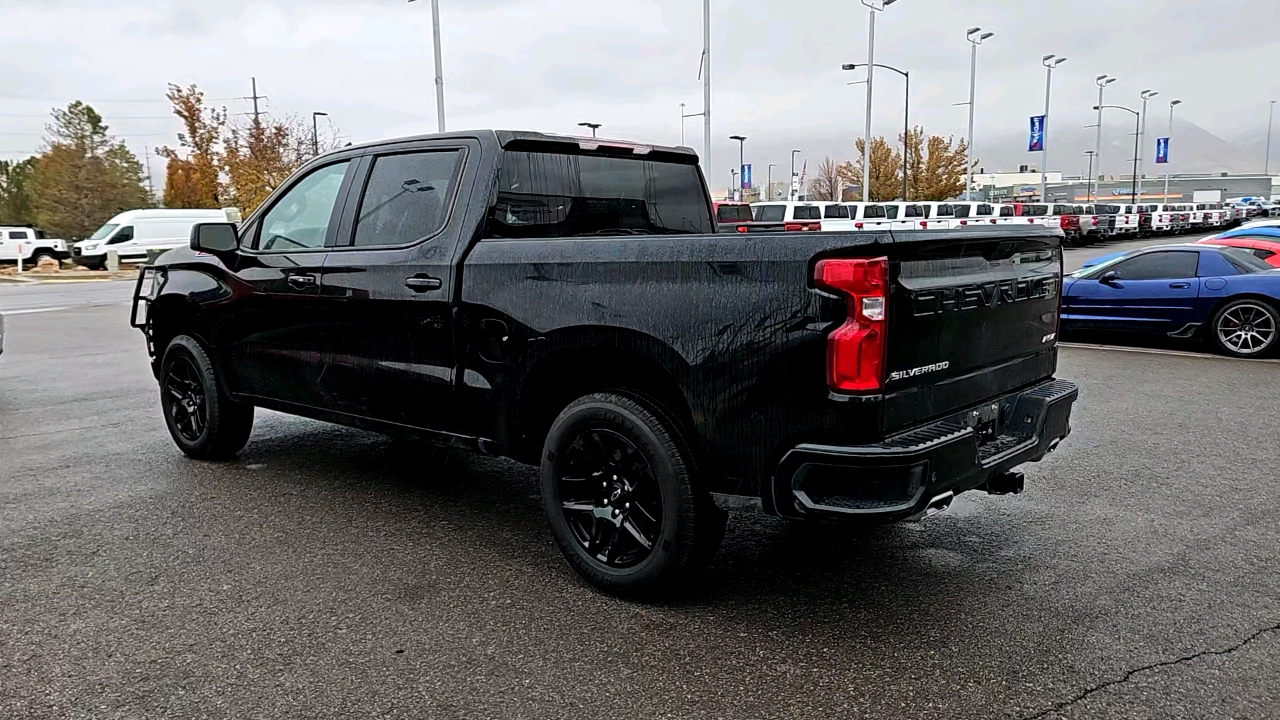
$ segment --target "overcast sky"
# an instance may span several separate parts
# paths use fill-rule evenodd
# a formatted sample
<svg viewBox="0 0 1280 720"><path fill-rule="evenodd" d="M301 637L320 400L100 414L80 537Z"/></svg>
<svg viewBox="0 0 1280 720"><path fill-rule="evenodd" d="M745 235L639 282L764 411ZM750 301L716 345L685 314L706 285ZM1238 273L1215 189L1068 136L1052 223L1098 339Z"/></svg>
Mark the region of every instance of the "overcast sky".
<svg viewBox="0 0 1280 720"><path fill-rule="evenodd" d="M435 130L430 3L390 0L0 0L0 158L13 160L37 149L48 109L79 98L90 101L133 148L176 142L163 93L167 83L196 84L233 112L248 112L249 76L256 76L266 109L275 114L328 112L345 137L356 142ZM1055 74L1053 99L1057 122L1084 126L1097 97L1093 77L1104 72L1121 78L1107 90L1107 102L1136 106L1141 88L1161 91L1151 107L1154 125L1167 123L1168 99L1182 98L1179 116L1224 136L1266 132L1269 99L1280 98L1280 0L901 0L878 19L876 60L912 71L912 116L933 133L964 135L968 88L969 52L965 29L976 25L997 34L979 49L976 154L982 155L983 137L1009 137L1043 108L1045 74L1039 58L1051 52L1070 58ZM680 141L679 102L701 111L702 3L698 0L440 0L449 129L495 127L575 134L582 120L603 123L602 135L671 144ZM839 65L866 60L867 10L854 0L712 0L715 184L737 164L737 147L726 136L744 133L759 183L769 161L786 168L787 150L836 136L858 137L864 122L864 90ZM880 72L875 92L875 132L896 135L902 123L902 79ZM688 144L702 151L700 117L688 121ZM1117 112L1107 124L1128 122Z"/></svg>

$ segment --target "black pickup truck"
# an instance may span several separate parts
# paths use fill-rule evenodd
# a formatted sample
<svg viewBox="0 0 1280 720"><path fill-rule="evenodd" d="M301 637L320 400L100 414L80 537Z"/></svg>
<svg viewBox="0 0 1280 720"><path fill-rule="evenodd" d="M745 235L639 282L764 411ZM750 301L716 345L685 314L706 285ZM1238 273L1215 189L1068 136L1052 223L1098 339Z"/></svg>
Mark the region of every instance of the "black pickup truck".
<svg viewBox="0 0 1280 720"><path fill-rule="evenodd" d="M255 406L388 433L433 437L539 466L543 498L554 535L570 563L590 582L615 594L653 594L681 587L721 542L728 509L753 509L797 519L889 521L918 518L946 508L956 494L976 489L998 494L1022 490L1021 463L1039 460L1067 436L1076 386L1056 378L1062 232L1026 226L901 233L719 233L696 155L684 149L519 132L485 131L419 137L348 148L316 158L296 173L241 225L207 224L194 228L190 247L168 252L140 275L131 322L145 331L167 425L178 448L195 459L227 459L247 444Z"/></svg>

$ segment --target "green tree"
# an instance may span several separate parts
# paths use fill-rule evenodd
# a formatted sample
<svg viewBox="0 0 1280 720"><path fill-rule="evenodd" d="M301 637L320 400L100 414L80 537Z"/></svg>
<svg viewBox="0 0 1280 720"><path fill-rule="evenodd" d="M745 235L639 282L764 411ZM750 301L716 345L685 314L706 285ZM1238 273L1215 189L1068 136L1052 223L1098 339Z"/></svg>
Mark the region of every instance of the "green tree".
<svg viewBox="0 0 1280 720"><path fill-rule="evenodd" d="M34 224L35 220L31 183L36 167L36 157L14 162L0 161L0 225L11 225Z"/></svg>
<svg viewBox="0 0 1280 720"><path fill-rule="evenodd" d="M53 122L47 127L46 148L35 160L35 167L30 180L32 205L35 222L52 235L74 240L86 237L113 216L122 211L152 206L152 200L145 187L142 163L122 142L110 136L101 116L89 105L76 101L63 110L53 110Z"/></svg>

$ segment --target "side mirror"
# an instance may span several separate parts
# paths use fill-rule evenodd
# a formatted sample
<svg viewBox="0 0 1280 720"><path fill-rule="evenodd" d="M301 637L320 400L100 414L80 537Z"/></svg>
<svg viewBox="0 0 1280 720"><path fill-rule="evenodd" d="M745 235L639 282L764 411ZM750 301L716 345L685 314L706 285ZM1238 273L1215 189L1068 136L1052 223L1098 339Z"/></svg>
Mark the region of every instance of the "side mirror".
<svg viewBox="0 0 1280 720"><path fill-rule="evenodd" d="M236 226L230 223L203 223L193 226L190 238L190 246L193 250L211 253L229 252L238 249L238 242Z"/></svg>
<svg viewBox="0 0 1280 720"><path fill-rule="evenodd" d="M1108 271L1099 276L1099 282L1106 284L1112 284L1116 282L1120 279L1118 275L1115 271Z"/></svg>

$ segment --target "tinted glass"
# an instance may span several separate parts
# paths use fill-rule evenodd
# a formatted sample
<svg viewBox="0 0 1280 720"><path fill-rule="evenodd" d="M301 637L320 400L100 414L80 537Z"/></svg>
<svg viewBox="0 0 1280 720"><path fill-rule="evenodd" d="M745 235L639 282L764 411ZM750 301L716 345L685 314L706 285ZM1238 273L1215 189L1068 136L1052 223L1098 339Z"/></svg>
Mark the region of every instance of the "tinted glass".
<svg viewBox="0 0 1280 720"><path fill-rule="evenodd" d="M315 170L291 188L266 214L263 219L258 248L267 251L287 251L323 247L334 208L349 162L342 162Z"/></svg>
<svg viewBox="0 0 1280 720"><path fill-rule="evenodd" d="M125 226L120 229L108 242L107 244L118 244L130 241L134 239L134 230L133 226Z"/></svg>
<svg viewBox="0 0 1280 720"><path fill-rule="evenodd" d="M798 220L817 220L821 218L820 209L816 206L796 206L793 211L793 219Z"/></svg>
<svg viewBox="0 0 1280 720"><path fill-rule="evenodd" d="M443 227L447 213L447 201L452 195L451 190L461 159L461 152L456 150L383 156L376 158L363 194L355 227L354 246L380 246L408 244L434 234Z"/></svg>
<svg viewBox="0 0 1280 720"><path fill-rule="evenodd" d="M1256 248L1251 251L1256 257L1260 259L1265 260L1275 255L1276 253L1270 250L1258 248Z"/></svg>
<svg viewBox="0 0 1280 720"><path fill-rule="evenodd" d="M885 218L885 207L877 205L864 206L864 218L868 219L877 218Z"/></svg>
<svg viewBox="0 0 1280 720"><path fill-rule="evenodd" d="M1118 263L1110 268L1120 279L1136 280L1180 279L1196 277L1199 253L1190 251L1162 251L1149 253Z"/></svg>
<svg viewBox="0 0 1280 720"><path fill-rule="evenodd" d="M953 217L955 213L953 206L946 204L942 204L938 206L937 217Z"/></svg>
<svg viewBox="0 0 1280 720"><path fill-rule="evenodd" d="M765 205L754 208L755 218L757 221L768 222L781 222L785 220L786 207L781 205Z"/></svg>
<svg viewBox="0 0 1280 720"><path fill-rule="evenodd" d="M1122 212L1120 206L1114 205L1095 205L1095 212L1098 214L1118 214Z"/></svg>
<svg viewBox="0 0 1280 720"><path fill-rule="evenodd" d="M1065 215L1076 214L1076 211L1071 206L1059 205L1054 205L1052 213L1054 215Z"/></svg>
<svg viewBox="0 0 1280 720"><path fill-rule="evenodd" d="M953 207L954 218L968 218L970 215L971 206L961 204Z"/></svg>
<svg viewBox="0 0 1280 720"><path fill-rule="evenodd" d="M898 212L899 208L895 205L890 205L886 206L882 206L886 214L886 218L892 220L896 220L898 217Z"/></svg>
<svg viewBox="0 0 1280 720"><path fill-rule="evenodd" d="M747 222L753 220L751 209L749 205L722 205L717 208L717 218L718 222Z"/></svg>
<svg viewBox="0 0 1280 720"><path fill-rule="evenodd" d="M1002 206L1000 209L1000 217L1013 217L1015 213L1014 212L1014 208L1007 206Z"/></svg>
<svg viewBox="0 0 1280 720"><path fill-rule="evenodd" d="M509 151L504 154L497 185L497 198L486 223L485 238L559 237L601 235L713 233L712 218L697 165L654 162L633 158Z"/></svg>
<svg viewBox="0 0 1280 720"><path fill-rule="evenodd" d="M109 235L120 226L117 224L105 224L92 234L88 239L92 241L97 240L101 240Z"/></svg>
<svg viewBox="0 0 1280 720"><path fill-rule="evenodd" d="M24 231L11 231L9 234L9 238L12 240L25 240L30 238L28 232Z"/></svg>
<svg viewBox="0 0 1280 720"><path fill-rule="evenodd" d="M1251 249L1228 247L1221 250L1223 257L1244 274L1273 270L1272 266L1267 263ZM1269 252L1264 250L1261 252Z"/></svg>
<svg viewBox="0 0 1280 720"><path fill-rule="evenodd" d="M1048 215L1049 209L1047 205L1023 205L1021 208L1021 215L1031 217L1042 217Z"/></svg>
<svg viewBox="0 0 1280 720"><path fill-rule="evenodd" d="M825 208L823 216L824 218L833 219L849 219L849 211L847 207L842 205L830 205Z"/></svg>
<svg viewBox="0 0 1280 720"><path fill-rule="evenodd" d="M904 217L924 217L923 207L916 205L907 205L905 208L905 212Z"/></svg>
<svg viewBox="0 0 1280 720"><path fill-rule="evenodd" d="M987 204L981 204L977 206L975 215L980 216L991 216L993 213L993 209L991 205Z"/></svg>

